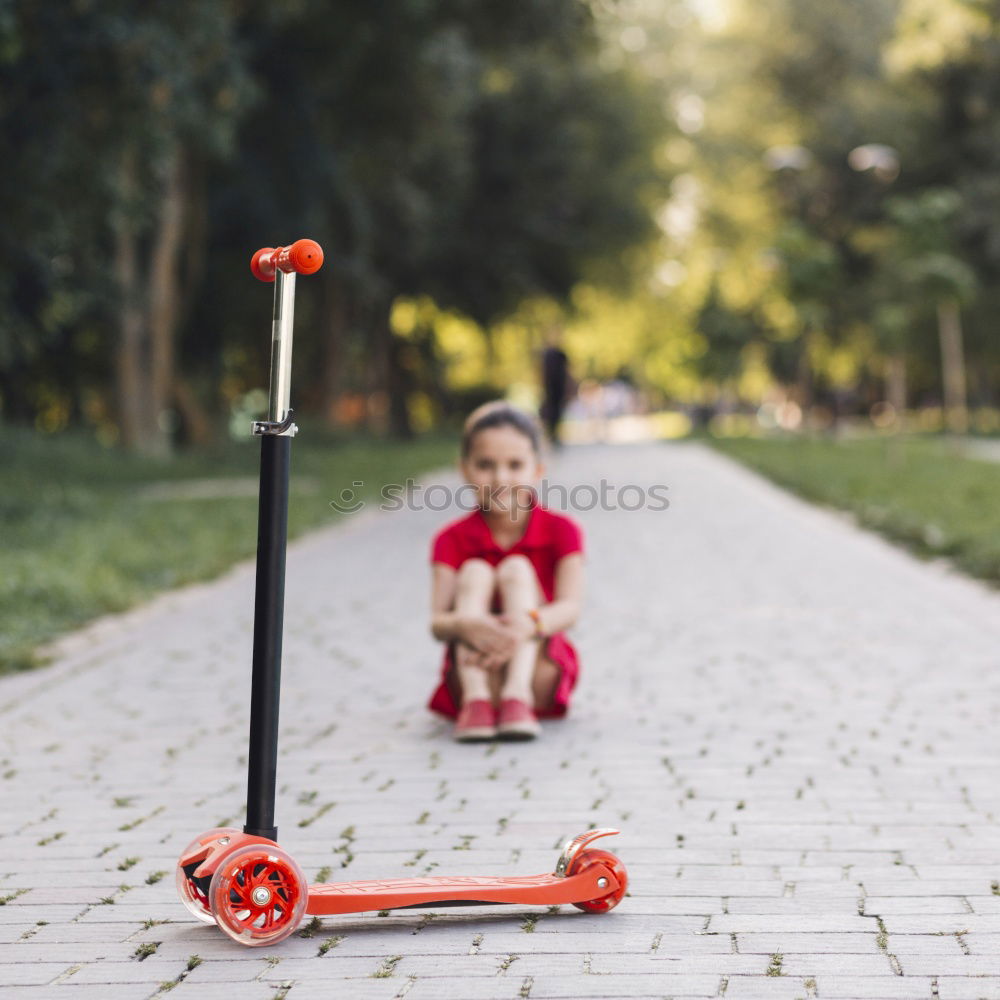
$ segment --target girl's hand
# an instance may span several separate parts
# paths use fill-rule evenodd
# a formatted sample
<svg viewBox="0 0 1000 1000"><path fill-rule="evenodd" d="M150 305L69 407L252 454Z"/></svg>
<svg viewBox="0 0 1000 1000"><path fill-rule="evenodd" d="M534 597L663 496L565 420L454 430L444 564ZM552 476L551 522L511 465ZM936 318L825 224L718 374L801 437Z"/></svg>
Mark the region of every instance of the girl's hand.
<svg viewBox="0 0 1000 1000"><path fill-rule="evenodd" d="M507 663L521 643L535 638L535 621L527 612L513 615L500 615L495 619L503 630L505 641L496 648L483 651L477 665L486 670L498 669Z"/></svg>
<svg viewBox="0 0 1000 1000"><path fill-rule="evenodd" d="M536 629L535 620L526 611L511 615L501 615L499 619L513 639L517 643L536 637Z"/></svg>
<svg viewBox="0 0 1000 1000"><path fill-rule="evenodd" d="M480 653L488 655L491 659L505 653L507 659L512 651L511 635L508 628L492 615L485 615L462 622L459 639Z"/></svg>
<svg viewBox="0 0 1000 1000"><path fill-rule="evenodd" d="M499 670L507 661L508 657L501 653L487 653L477 650L463 642L457 642L456 647L456 661L458 666L465 667L474 667L487 671Z"/></svg>

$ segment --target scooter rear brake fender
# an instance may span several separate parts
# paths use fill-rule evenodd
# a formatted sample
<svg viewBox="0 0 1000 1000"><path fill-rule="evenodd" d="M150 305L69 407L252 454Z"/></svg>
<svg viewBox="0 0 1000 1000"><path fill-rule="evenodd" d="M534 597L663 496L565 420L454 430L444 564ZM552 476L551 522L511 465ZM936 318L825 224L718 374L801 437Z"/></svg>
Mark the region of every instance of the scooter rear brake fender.
<svg viewBox="0 0 1000 1000"><path fill-rule="evenodd" d="M194 848L179 860L180 867L187 868L193 864L199 863L198 868L192 873L195 878L211 877L222 859L236 849L250 845L279 846L272 840L242 833L235 833L230 835L211 840Z"/></svg>
<svg viewBox="0 0 1000 1000"><path fill-rule="evenodd" d="M575 857L592 842L603 837L616 835L621 831L611 828L599 828L587 831L564 842L560 856L558 860L554 874L558 877L565 877Z"/></svg>

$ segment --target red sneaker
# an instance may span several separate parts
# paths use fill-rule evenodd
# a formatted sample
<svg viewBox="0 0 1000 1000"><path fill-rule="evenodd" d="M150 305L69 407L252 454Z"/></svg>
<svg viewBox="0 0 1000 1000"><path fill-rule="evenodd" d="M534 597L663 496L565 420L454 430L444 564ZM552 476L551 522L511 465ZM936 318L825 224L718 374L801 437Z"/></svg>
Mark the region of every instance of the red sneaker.
<svg viewBox="0 0 1000 1000"><path fill-rule="evenodd" d="M510 740L531 740L536 738L542 730L536 715L531 706L518 699L511 698L502 700L500 705L497 729L497 734L501 739Z"/></svg>
<svg viewBox="0 0 1000 1000"><path fill-rule="evenodd" d="M479 699L470 701L462 706L459 712L453 734L456 741L463 742L480 742L493 740L497 736L496 711L491 701Z"/></svg>

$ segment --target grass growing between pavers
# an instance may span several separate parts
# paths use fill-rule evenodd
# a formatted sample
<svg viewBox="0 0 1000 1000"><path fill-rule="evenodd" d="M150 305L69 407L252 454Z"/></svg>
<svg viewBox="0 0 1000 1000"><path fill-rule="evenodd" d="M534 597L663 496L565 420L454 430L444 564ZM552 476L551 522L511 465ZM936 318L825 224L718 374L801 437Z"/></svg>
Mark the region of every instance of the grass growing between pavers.
<svg viewBox="0 0 1000 1000"><path fill-rule="evenodd" d="M3 544L0 553L0 674L31 668L41 662L35 647L102 614L122 611L163 590L214 577L256 551L258 444L254 441L225 443L210 453L183 453L169 460L143 459L105 448L83 435L42 436L25 430L0 428L0 466L3 470L0 510ZM306 427L292 444L289 537L343 516L329 505L349 490L370 505L386 483L398 483L454 461L456 446L453 438L427 437L408 442L337 437Z"/></svg>
<svg viewBox="0 0 1000 1000"><path fill-rule="evenodd" d="M846 440L820 439L792 436L776 438L711 438L712 446L809 500L851 511L861 525L874 529L923 557L946 557L970 574L1000 586L1000 463L977 460L960 453L941 437L880 437Z"/></svg>

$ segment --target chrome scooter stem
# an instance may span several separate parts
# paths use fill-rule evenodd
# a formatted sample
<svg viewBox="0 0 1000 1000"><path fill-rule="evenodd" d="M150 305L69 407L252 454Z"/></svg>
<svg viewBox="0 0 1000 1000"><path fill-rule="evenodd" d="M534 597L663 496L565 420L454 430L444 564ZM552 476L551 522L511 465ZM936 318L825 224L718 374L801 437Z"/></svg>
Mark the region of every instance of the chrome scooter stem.
<svg viewBox="0 0 1000 1000"><path fill-rule="evenodd" d="M293 437L299 428L291 421L290 388L296 273L277 270L275 276L268 414L267 421L254 421L251 432L255 435L267 434Z"/></svg>

